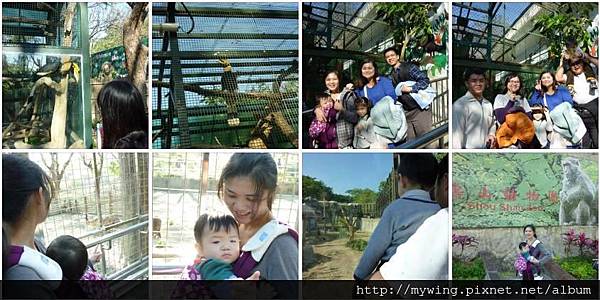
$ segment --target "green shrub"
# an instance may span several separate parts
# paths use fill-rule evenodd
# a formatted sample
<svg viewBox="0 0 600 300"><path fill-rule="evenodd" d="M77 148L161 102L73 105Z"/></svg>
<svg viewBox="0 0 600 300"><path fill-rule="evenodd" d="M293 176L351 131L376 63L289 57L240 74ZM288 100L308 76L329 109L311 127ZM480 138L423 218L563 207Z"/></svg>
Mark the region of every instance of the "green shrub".
<svg viewBox="0 0 600 300"><path fill-rule="evenodd" d="M592 268L592 259L585 257L577 256L558 259L557 258L557 262L561 268L572 275L578 279L583 280L596 280L598 277L598 272Z"/></svg>
<svg viewBox="0 0 600 300"><path fill-rule="evenodd" d="M363 252L367 245L367 241L360 239L356 239L349 241L346 243L346 247L347 246L358 251L359 251Z"/></svg>
<svg viewBox="0 0 600 300"><path fill-rule="evenodd" d="M480 280L484 279L486 274L482 258L478 257L471 261L464 261L457 259L453 259L452 271L452 275L454 280Z"/></svg>

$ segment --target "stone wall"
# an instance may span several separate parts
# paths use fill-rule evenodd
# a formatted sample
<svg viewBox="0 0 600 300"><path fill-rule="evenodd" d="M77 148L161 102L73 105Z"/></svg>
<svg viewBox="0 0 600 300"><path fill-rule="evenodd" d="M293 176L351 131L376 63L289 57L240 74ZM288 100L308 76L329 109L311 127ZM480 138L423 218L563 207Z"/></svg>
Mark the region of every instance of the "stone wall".
<svg viewBox="0 0 600 300"><path fill-rule="evenodd" d="M501 268L505 271L514 269L513 265L518 249L518 244L524 240L522 227L515 227L513 228L498 228L476 229L456 229L452 232L459 235L465 235L474 236L479 242L478 246L465 248L462 257L467 260L476 257L479 251L488 251L497 257L501 264ZM549 227L536 227L536 231L538 238L555 257L565 257L564 246L562 240L562 234L573 228L576 233L585 232L586 236L594 239L598 238L598 226L553 226ZM452 251L453 257L457 257L460 253L460 246L454 245ZM579 250L578 246L571 246L571 255L577 255Z"/></svg>

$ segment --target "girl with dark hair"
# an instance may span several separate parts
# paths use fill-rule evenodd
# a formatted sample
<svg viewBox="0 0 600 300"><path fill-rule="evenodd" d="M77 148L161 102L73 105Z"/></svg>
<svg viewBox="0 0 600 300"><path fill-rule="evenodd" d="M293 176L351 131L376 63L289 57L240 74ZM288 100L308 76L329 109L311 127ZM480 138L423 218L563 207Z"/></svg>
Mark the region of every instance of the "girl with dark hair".
<svg viewBox="0 0 600 300"><path fill-rule="evenodd" d="M354 105L354 99L356 99L356 94L346 88L342 90L340 89L342 78L339 72L335 70L333 70L326 73L324 80L327 91L324 92L333 100L333 107L336 113L336 140L338 148L348 148L352 146L355 125L358 121L358 117ZM315 108L315 115L317 120L323 122L327 121L323 108L319 107Z"/></svg>
<svg viewBox="0 0 600 300"><path fill-rule="evenodd" d="M366 97L371 103L372 107L370 115L373 119L375 130L379 140L378 145L374 148L394 148L404 141L407 135L407 126L406 117L401 103L396 101L397 97L392 81L387 77L379 75L376 63L371 59L365 59L360 65L359 79L357 80L356 93L359 97ZM350 83L346 88L354 88Z"/></svg>
<svg viewBox="0 0 600 300"><path fill-rule="evenodd" d="M585 135L587 131L582 119L573 108L573 102L570 92L563 86L557 85L555 74L549 71L543 71L540 76L531 100L531 105L542 105L547 107L553 125L554 131L550 138L550 148L580 148L582 139Z"/></svg>
<svg viewBox="0 0 600 300"><path fill-rule="evenodd" d="M45 255L46 249L42 242L34 238L37 225L45 221L48 215L50 203L50 183L49 178L39 166L22 154L2 154L2 198L3 208L2 213L3 221L10 243L6 261L2 267L6 268L5 279L12 280L34 280L26 290L10 290L19 294L14 296L29 298L39 298L54 297L54 291L62 277L61 267L54 261Z"/></svg>
<svg viewBox="0 0 600 300"><path fill-rule="evenodd" d="M542 243L537 239L536 229L534 225L530 224L523 227L523 232L525 241L529 247L529 255L536 259L531 262L527 263L532 265L523 273L523 280L543 279L541 265L552 259L550 253L546 249Z"/></svg>
<svg viewBox="0 0 600 300"><path fill-rule="evenodd" d="M102 138L102 148L119 149L148 149L148 119L142 95L130 81L120 79L109 82L100 90L97 100L102 118L103 133Z"/></svg>
<svg viewBox="0 0 600 300"><path fill-rule="evenodd" d="M536 85L535 90L532 96L530 103L532 105L538 104L543 105L547 107L550 112L557 106L564 102L568 102L572 105L573 103L572 98L568 90L563 86L559 86L556 81L554 73L550 71L543 71L540 75Z"/></svg>
<svg viewBox="0 0 600 300"><path fill-rule="evenodd" d="M522 87L522 80L519 75L513 73L506 76L504 94L498 94L495 99L493 107L496 121L496 137L498 148L530 148L535 134L535 130L533 122L531 109L526 99L522 97L521 89Z"/></svg>
<svg viewBox="0 0 600 300"><path fill-rule="evenodd" d="M359 71L359 78L356 83L356 92L359 97L365 97L369 99L374 107L381 99L387 96L391 97L393 100L397 98L396 92L391 80L384 76L379 76L377 65L372 59L366 59L360 63Z"/></svg>
<svg viewBox="0 0 600 300"><path fill-rule="evenodd" d="M526 98L524 98L521 91L522 87L522 78L517 74L513 73L506 76L504 84L505 88L503 94L498 94L494 101L494 113L499 126L504 123L506 114L510 111L519 108L531 118L531 109Z"/></svg>

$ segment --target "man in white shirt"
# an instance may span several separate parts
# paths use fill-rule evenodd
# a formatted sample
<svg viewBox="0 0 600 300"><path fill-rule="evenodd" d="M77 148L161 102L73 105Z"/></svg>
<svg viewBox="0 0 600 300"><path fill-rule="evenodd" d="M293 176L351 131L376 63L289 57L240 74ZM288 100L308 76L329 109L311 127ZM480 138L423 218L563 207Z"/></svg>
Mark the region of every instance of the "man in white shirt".
<svg viewBox="0 0 600 300"><path fill-rule="evenodd" d="M486 85L486 79L484 73L481 69L470 69L465 72L464 78L468 91L465 95L453 103L452 140L453 148L462 148L475 149L494 148L496 141L495 135L496 129L493 112L493 107L491 103L482 96Z"/></svg>
<svg viewBox="0 0 600 300"><path fill-rule="evenodd" d="M448 196L448 154L439 162L439 168L434 189L434 195L436 200L442 209L432 216L426 219L413 235L404 243L398 246L394 255L380 267L380 269L371 276L370 280L448 280L448 274L449 238L450 234L449 227Z"/></svg>
<svg viewBox="0 0 600 300"><path fill-rule="evenodd" d="M585 109L591 113L592 117L587 117L583 113L582 118L589 134L589 138L584 138L583 145L584 148L598 148L598 131L597 127L598 105L598 99L599 95L596 70L592 69L591 64L598 66L598 60L584 53L582 57L574 57L567 60L564 52L562 58L556 73L556 79L558 83L566 84L573 98L575 108L579 107ZM569 68L565 71L563 64L564 60L568 62Z"/></svg>

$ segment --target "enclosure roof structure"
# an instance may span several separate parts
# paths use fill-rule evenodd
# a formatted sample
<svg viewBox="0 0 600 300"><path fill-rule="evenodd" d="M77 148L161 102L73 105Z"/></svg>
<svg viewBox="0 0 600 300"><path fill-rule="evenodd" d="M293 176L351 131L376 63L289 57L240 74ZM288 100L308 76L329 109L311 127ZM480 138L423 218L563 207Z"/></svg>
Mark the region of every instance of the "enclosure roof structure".
<svg viewBox="0 0 600 300"><path fill-rule="evenodd" d="M454 2L452 6L453 44L463 47L470 47L469 59L484 59L490 62L501 62L523 64L537 64L546 58L545 53L547 46L543 36L534 28L535 18L543 13L559 12L563 3L502 2L474 2L462 3ZM597 7L591 14L597 15Z"/></svg>
<svg viewBox="0 0 600 300"><path fill-rule="evenodd" d="M331 48L360 51L356 42L363 34L376 25L388 26L388 23L382 21L376 9L377 3L369 2L303 2L303 26L306 30L308 25L316 28L307 28L318 35L323 36L322 45L327 48ZM331 29L331 37L329 41L325 34ZM430 13L432 16L439 5L433 7Z"/></svg>
<svg viewBox="0 0 600 300"><path fill-rule="evenodd" d="M157 27L153 28L153 75L153 129L155 134L160 130L164 131L168 118L169 102L182 103L176 110L172 129L166 129L173 139L174 145L186 147L200 139L204 146L215 143L214 137L197 137L207 132L250 131L257 120L249 114L245 115L238 128L228 128L225 115L226 105L222 99L227 96L222 85L222 77L225 71L222 59L228 63L236 77L237 86L236 101L247 103L252 100L255 106L239 106L246 113L254 112L256 116L264 111L264 105L255 101L295 101L297 108L297 94L292 87L298 84L298 12L296 3L200 3L176 3L173 19L169 19L168 3L153 3L153 24L177 24L176 38L170 33ZM209 115L221 115L221 118L200 118ZM178 95L176 89L179 83L184 91ZM243 139L232 143L241 147ZM193 141L187 142L185 135L190 135ZM286 81L287 88L281 87L281 81ZM276 83L280 88L274 88Z"/></svg>

